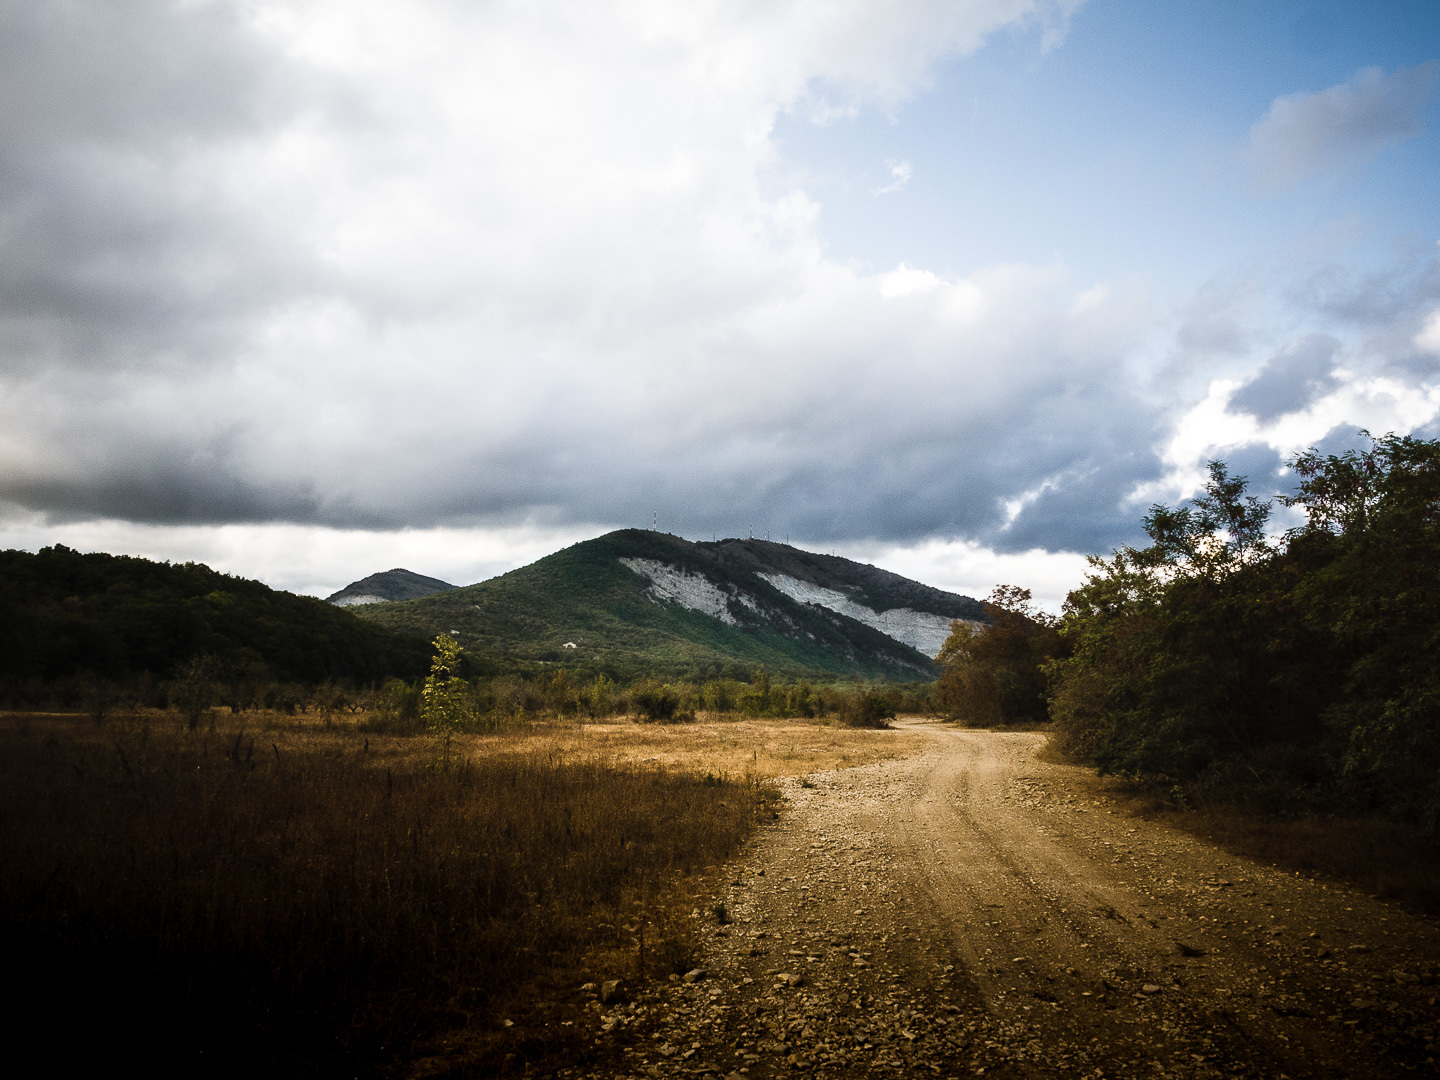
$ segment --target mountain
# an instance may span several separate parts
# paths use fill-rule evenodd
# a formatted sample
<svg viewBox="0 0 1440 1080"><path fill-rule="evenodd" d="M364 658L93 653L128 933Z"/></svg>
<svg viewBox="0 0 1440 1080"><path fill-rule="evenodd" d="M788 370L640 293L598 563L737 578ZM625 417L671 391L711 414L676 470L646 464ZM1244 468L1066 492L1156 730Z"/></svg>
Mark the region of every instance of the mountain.
<svg viewBox="0 0 1440 1080"><path fill-rule="evenodd" d="M341 678L367 684L393 675L412 677L426 671L430 649L425 641L391 631L317 599L272 589L260 582L223 574L197 563L174 565L127 556L84 554L59 545L36 552L0 550L0 685L42 683L85 674L121 680L145 673L168 679L198 655L212 656L222 677L266 678L310 682Z"/></svg>
<svg viewBox="0 0 1440 1080"><path fill-rule="evenodd" d="M458 587L439 579L423 576L402 568L396 568L388 571L376 573L350 584L325 599L328 602L342 608L391 601L416 599Z"/></svg>
<svg viewBox="0 0 1440 1080"><path fill-rule="evenodd" d="M977 600L935 589L878 568L769 541L733 539L698 543L655 531L621 530L565 549L525 567L485 582L424 597L356 609L358 615L396 630L430 636L451 631L481 664L564 663L566 667L628 679L642 674L696 678L747 676L759 667L781 676L825 678L852 676L915 679L934 675L932 659L948 634L951 620L986 621Z"/></svg>

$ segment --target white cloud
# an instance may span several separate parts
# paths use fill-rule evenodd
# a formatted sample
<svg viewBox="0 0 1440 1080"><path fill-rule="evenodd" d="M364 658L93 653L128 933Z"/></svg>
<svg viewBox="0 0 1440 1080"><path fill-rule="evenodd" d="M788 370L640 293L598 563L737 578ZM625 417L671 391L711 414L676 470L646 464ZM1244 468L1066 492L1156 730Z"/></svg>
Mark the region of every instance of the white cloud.
<svg viewBox="0 0 1440 1080"><path fill-rule="evenodd" d="M0 11L0 218L9 232L0 252L0 495L32 515L10 543L63 542L205 560L285 586L320 592L391 564L461 581L658 510L663 526L694 536L744 534L746 524L907 552L936 542L932 580L984 593L1022 565L977 548L1103 550L1135 524L1124 496L1163 473L1157 452L1195 397L1142 385L1132 370L1168 325L1141 288L1071 280L1063 265L996 265L959 278L904 264L879 275L825 257L817 228L822 208L805 189L773 190L776 117L887 109L923 89L936 62L975 50L997 29L1027 24L1056 42L1075 3L1001 0L834 4L797 0L746 6L343 1L125 5L76 0L74 20L26 20L19 5ZM1258 368L1269 330L1250 319L1244 296L1274 288L1274 281L1198 298L1181 349L1204 393L1213 357ZM1353 370L1419 394L1424 386L1357 363ZM104 87L110 98L67 90L70 76Z"/></svg>
<svg viewBox="0 0 1440 1080"><path fill-rule="evenodd" d="M982 599L998 584L1013 584L1031 589L1036 601L1046 610L1058 614L1069 591L1082 584L1088 564L1084 554L1070 551L1029 550L1004 554L963 539L934 538L911 545L853 544L836 546L835 552L953 592Z"/></svg>
<svg viewBox="0 0 1440 1080"><path fill-rule="evenodd" d="M913 268L901 263L896 269L880 276L879 281L879 293L888 300L906 296L930 294L944 287L945 283L939 276L930 271Z"/></svg>
<svg viewBox="0 0 1440 1080"><path fill-rule="evenodd" d="M873 190L873 194L877 196L898 193L907 185L912 176L912 166L910 162L905 160L898 161L888 158L886 164L891 177L891 182L887 185Z"/></svg>
<svg viewBox="0 0 1440 1080"><path fill-rule="evenodd" d="M1407 433L1428 425L1440 415L1440 385L1341 369L1336 389L1298 409L1262 422L1253 415L1231 411L1228 405L1239 384L1230 380L1215 380L1205 398L1179 416L1162 455L1167 467L1164 476L1136 487L1129 500L1134 507L1187 498L1201 490L1207 478L1206 463L1214 459L1229 460L1246 449L1259 446L1273 450L1276 461L1288 460L1336 431L1353 432L1363 429L1379 434L1390 432ZM1262 483L1251 488L1261 494L1269 494Z"/></svg>
<svg viewBox="0 0 1440 1080"><path fill-rule="evenodd" d="M1440 309L1436 309L1429 317L1421 331L1415 336L1414 343L1417 348L1440 358Z"/></svg>
<svg viewBox="0 0 1440 1080"><path fill-rule="evenodd" d="M984 531L1004 497L1096 450L1145 440L1144 412L1111 362L1147 314L1104 304L1078 304L1062 267L1000 266L954 281L918 269L877 276L823 258L816 230L818 206L800 189L770 195L757 180L776 153L769 136L777 114L819 99L884 108L923 87L935 60L976 49L993 30L1072 10L1025 0L829 5L802 0L752 7L411 4L316 1L163 9L174 24L225 11L205 33L245 58L214 98L272 103L224 122L181 115L141 154L123 108L103 139L76 139L37 105L31 127L51 130L21 155L7 205L25 207L9 268L15 290L0 290L0 430L7 432L0 497L51 515L171 523L286 521L340 529L622 522L655 508L696 533L782 516L796 532L913 536L939 528ZM63 65L68 43L46 39L49 57ZM203 73L182 71L175 85L203 84Z"/></svg>
<svg viewBox="0 0 1440 1080"><path fill-rule="evenodd" d="M1422 113L1431 97L1440 65L1431 60L1414 68L1400 69L1388 76L1378 67L1365 67L1345 82L1315 93L1298 93L1276 98L1267 114L1250 130L1250 151L1264 179L1272 185L1287 186L1316 173L1365 160L1389 146L1424 133Z"/></svg>

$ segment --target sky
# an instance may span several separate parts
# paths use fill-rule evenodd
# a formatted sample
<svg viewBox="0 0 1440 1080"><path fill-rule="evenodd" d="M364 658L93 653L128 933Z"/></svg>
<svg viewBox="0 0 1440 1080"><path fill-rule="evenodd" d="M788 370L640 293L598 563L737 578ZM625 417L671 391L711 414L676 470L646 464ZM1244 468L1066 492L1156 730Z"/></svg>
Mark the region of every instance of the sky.
<svg viewBox="0 0 1440 1080"><path fill-rule="evenodd" d="M1053 610L1083 577L1086 556L1138 541L1146 508L1194 495L1212 458L1226 459L1261 494L1285 488L1284 460L1310 445L1333 451L1357 445L1357 430L1440 435L1440 12L1433 2L1042 0L471 2L463 0L0 0L0 547L52 545L193 561L318 596L392 565L468 584L616 527L652 525L694 539L755 534L859 558L973 596L1001 582L1028 586Z"/></svg>

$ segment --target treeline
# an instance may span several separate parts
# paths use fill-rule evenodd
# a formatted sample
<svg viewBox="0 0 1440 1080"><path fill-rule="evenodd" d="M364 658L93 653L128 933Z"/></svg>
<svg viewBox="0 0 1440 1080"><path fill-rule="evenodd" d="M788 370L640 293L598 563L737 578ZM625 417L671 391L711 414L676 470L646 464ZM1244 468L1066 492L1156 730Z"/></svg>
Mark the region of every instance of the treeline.
<svg viewBox="0 0 1440 1080"><path fill-rule="evenodd" d="M231 683L377 683L391 676L414 677L425 672L430 651L425 641L393 632L317 599L271 589L260 582L226 575L196 562L178 565L110 554L83 554L59 545L33 553L15 550L0 551L0 697L14 704L76 692L87 684L100 682L148 694L202 656L216 678Z"/></svg>
<svg viewBox="0 0 1440 1080"><path fill-rule="evenodd" d="M457 711L456 732L501 732L521 723L548 720L598 720L626 716L643 722L684 723L706 716L827 719L853 726L881 726L899 713L930 713L934 684L817 684L773 682L768 673L755 673L749 680L663 681L650 677L620 683L603 674L588 676L563 669L533 674L472 675L468 656L457 655L440 676ZM25 710L59 710L88 713L98 724L109 717L173 712L193 727L214 711L236 714L260 711L327 722L357 720L372 730L396 734L416 733L432 725L423 714L426 680L393 678L367 686L344 680L303 683L235 675L209 656L193 657L169 680L144 674L120 681L85 676L0 687L0 707Z"/></svg>
<svg viewBox="0 0 1440 1080"><path fill-rule="evenodd" d="M952 712L984 712L965 682L985 684L985 662L999 675L988 687L1006 718L1031 715L1042 700L1062 750L1104 772L1159 779L1182 801L1208 790L1237 794L1257 810L1378 812L1433 832L1440 823L1440 443L1391 435L1372 441L1369 449L1332 456L1308 450L1288 463L1298 483L1292 495L1263 500L1248 493L1246 481L1215 461L1204 495L1177 509L1155 505L1143 522L1150 545L1118 549L1109 560L1094 559L1086 582L1070 594L1058 625L1038 619L1013 636L1009 653L971 649L957 640L939 691ZM1277 505L1299 519L1278 536L1270 527Z"/></svg>
<svg viewBox="0 0 1440 1080"><path fill-rule="evenodd" d="M437 654L430 677L423 683L392 680L366 699L367 723L379 730L401 733L443 723L458 731L500 731L516 722L547 718L593 720L622 716L657 723L693 723L699 714L781 718L822 718L853 726L881 726L901 712L929 712L931 687L924 684L815 686L810 683L776 684L767 673L758 673L749 682L724 678L702 682L664 682L648 677L623 685L602 674L583 680L564 670L532 676L510 675L465 678L458 648L444 636L436 640ZM445 704L436 708L434 700L443 693Z"/></svg>

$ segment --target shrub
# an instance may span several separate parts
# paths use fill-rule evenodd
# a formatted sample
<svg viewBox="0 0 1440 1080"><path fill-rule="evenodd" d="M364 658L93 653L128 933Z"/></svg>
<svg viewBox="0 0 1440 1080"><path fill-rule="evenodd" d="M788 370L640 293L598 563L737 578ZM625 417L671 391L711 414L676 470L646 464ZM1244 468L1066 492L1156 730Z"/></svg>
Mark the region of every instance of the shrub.
<svg viewBox="0 0 1440 1080"><path fill-rule="evenodd" d="M679 722L694 721L693 712L684 710L682 693L676 687L650 679L643 679L629 690L629 698L643 719L654 722Z"/></svg>
<svg viewBox="0 0 1440 1080"><path fill-rule="evenodd" d="M704 708L716 712L729 712L735 710L743 689L743 684L731 679L722 679L705 682L699 694Z"/></svg>
<svg viewBox="0 0 1440 1080"><path fill-rule="evenodd" d="M739 710L747 715L759 717L772 715L773 707L771 679L767 672L756 673L751 683L740 692L737 704Z"/></svg>
<svg viewBox="0 0 1440 1080"><path fill-rule="evenodd" d="M600 718L610 715L614 709L615 684L603 674L599 674L584 690L580 696L581 703L588 716L592 718Z"/></svg>
<svg viewBox="0 0 1440 1080"><path fill-rule="evenodd" d="M368 730L398 734L411 734L421 729L422 723L421 715L422 695L420 687L397 678L392 678L377 692L373 695L365 726Z"/></svg>
<svg viewBox="0 0 1440 1080"><path fill-rule="evenodd" d="M888 721L897 716L895 693L889 689L863 688L842 696L837 718L846 726L883 729L889 727Z"/></svg>
<svg viewBox="0 0 1440 1080"><path fill-rule="evenodd" d="M179 679L175 681L170 700L184 719L188 728L194 731L203 715L208 714L217 696L218 690L215 680L215 662L212 656L202 655L191 659L185 666Z"/></svg>

